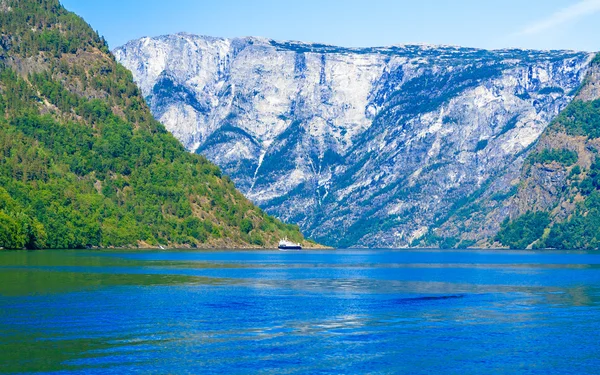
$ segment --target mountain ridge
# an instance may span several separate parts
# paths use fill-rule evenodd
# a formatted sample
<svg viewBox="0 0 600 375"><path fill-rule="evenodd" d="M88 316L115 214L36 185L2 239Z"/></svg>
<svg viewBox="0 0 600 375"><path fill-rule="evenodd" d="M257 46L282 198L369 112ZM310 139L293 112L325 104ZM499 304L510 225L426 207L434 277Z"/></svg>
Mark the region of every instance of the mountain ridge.
<svg viewBox="0 0 600 375"><path fill-rule="evenodd" d="M117 59L131 70L154 114L189 150L201 152L224 169L246 196L270 213L299 225L312 237L336 246L405 246L435 226L434 224L508 165L523 162L533 143L557 114L571 101L594 55L590 53L557 51L497 50L417 47L352 50L319 44L298 44L268 40L253 44L241 39L219 39L213 43L202 37L186 34L136 40L114 50Z"/></svg>
<svg viewBox="0 0 600 375"><path fill-rule="evenodd" d="M279 39L268 37L248 35L244 36L224 37L205 34L197 34L185 31L174 33L162 34L154 36L146 35L131 40L120 46L115 47L113 50L121 49L139 40L165 39L174 36L200 38L207 40L218 40L223 41L244 40L257 41L269 44L273 43L280 46L291 45L324 46L334 49L347 50L357 52L368 50L384 50L392 48L404 48L413 47L427 49L459 49L479 51L498 52L508 52L512 51L552 53L554 52L563 53L585 53L594 54L597 52L591 51L568 49L535 49L516 47L492 48L475 47L450 44L441 44L422 42L416 42L398 43L387 45L352 47L314 41L304 41L292 39Z"/></svg>

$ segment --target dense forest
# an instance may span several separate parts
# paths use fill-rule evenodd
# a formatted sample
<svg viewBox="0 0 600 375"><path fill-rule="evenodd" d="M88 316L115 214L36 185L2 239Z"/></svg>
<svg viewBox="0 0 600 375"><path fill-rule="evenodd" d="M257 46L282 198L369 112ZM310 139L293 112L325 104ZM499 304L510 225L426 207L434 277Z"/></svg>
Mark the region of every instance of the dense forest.
<svg viewBox="0 0 600 375"><path fill-rule="evenodd" d="M583 146L575 150L538 147L537 151L530 154L523 172L525 179L534 164L559 168L565 172L566 180L555 205L546 211L528 212L512 220L506 219L495 239L501 244L515 249L528 247L539 248L574 249L600 249L600 144L600 99L588 100L576 98L550 125L542 136L546 140L552 138L566 140L574 145L579 143ZM591 63L592 72L600 69L600 53ZM596 85L591 73L583 84L582 89ZM587 165L581 162L577 165L579 159L590 159L591 163ZM581 158L580 153L586 157Z"/></svg>
<svg viewBox="0 0 600 375"><path fill-rule="evenodd" d="M161 124L154 120L128 70L116 63L104 40L81 18L63 8L57 0L0 0L0 248L44 248L184 246L197 247L256 247L273 246L280 237L287 237L296 241L304 241L297 226L284 224L267 215L237 192L231 180L202 156L189 154Z"/></svg>

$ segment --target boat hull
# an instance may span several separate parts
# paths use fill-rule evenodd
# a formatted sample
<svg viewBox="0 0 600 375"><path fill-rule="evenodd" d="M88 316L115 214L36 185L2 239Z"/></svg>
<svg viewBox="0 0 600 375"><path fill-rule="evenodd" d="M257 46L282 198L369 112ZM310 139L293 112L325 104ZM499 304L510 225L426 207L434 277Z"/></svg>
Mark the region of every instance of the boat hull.
<svg viewBox="0 0 600 375"><path fill-rule="evenodd" d="M303 248L300 246L278 246L279 250L300 250Z"/></svg>

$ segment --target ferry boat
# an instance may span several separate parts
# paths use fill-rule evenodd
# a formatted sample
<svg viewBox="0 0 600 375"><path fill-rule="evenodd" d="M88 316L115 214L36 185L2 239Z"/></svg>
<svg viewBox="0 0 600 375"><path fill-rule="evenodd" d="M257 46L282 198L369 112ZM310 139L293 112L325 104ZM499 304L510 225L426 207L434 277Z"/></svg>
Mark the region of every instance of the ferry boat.
<svg viewBox="0 0 600 375"><path fill-rule="evenodd" d="M278 248L281 250L301 250L302 248L301 244L292 242L287 240L287 238L285 238L281 240L280 239Z"/></svg>

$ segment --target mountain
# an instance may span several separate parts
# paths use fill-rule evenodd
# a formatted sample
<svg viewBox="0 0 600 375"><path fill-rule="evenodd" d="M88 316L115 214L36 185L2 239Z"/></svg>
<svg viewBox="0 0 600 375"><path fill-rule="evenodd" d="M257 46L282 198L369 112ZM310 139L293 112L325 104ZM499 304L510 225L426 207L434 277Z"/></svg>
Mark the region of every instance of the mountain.
<svg viewBox="0 0 600 375"><path fill-rule="evenodd" d="M534 143L550 123L573 98L587 72L593 54L568 51L486 50L448 46L405 45L376 48L345 48L314 43L282 42L261 38L218 38L181 34L138 39L114 50L117 60L130 69L154 115L175 135L189 151L203 154L226 172L247 197L271 214L297 224L311 237L330 245L404 247L426 237L431 244L441 243L433 231L462 208L493 185L499 191L513 188L510 177L517 176ZM466 246L479 239L463 237L459 229L444 234L451 239L443 245Z"/></svg>
<svg viewBox="0 0 600 375"><path fill-rule="evenodd" d="M600 149L600 55L597 55L574 99L545 130L537 141L520 169L505 174L501 179L510 180L509 184L492 185L487 192L465 204L462 215L454 215L436 229L433 237L444 238L458 236L482 242L486 241L514 248L600 249L600 160L598 156ZM499 232L495 235L499 222L502 222Z"/></svg>
<svg viewBox="0 0 600 375"><path fill-rule="evenodd" d="M296 241L304 240L296 226L284 224L264 213L235 190L233 182L202 156L188 153L170 133L152 116L129 71L115 61L106 44L81 18L67 11L55 0L0 0L0 248L61 248L141 246L246 247L273 246L280 237L286 236Z"/></svg>

